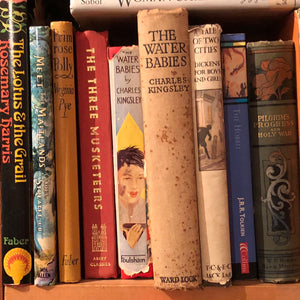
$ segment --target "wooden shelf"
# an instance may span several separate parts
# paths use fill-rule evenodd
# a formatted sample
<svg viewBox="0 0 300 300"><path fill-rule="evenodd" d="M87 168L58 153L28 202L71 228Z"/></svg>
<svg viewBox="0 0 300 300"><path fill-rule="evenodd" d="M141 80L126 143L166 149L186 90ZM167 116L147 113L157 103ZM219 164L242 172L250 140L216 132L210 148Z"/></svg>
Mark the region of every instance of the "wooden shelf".
<svg viewBox="0 0 300 300"><path fill-rule="evenodd" d="M300 284L267 284L256 281L236 282L230 287L203 287L198 289L185 291L165 291L154 288L153 284L153 280L137 280L125 280L117 279L115 280L85 280L79 283L73 284L59 284L53 287L37 287L33 285L20 287L6 286L4 290L5 300L77 300L92 300L96 299L103 300L193 300L265 300L280 300L284 299L293 300L300 300Z"/></svg>

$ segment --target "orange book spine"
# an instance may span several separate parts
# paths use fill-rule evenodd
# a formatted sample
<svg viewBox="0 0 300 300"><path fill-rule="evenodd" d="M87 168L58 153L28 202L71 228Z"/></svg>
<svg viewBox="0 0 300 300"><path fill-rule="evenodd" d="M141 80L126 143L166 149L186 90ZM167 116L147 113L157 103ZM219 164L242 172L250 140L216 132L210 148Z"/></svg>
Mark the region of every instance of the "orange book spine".
<svg viewBox="0 0 300 300"><path fill-rule="evenodd" d="M76 112L75 91L73 29L71 22L59 21L51 22L52 40L52 57L53 79L54 110L55 128L56 173L57 203L58 244L59 262L59 274L60 282L78 282L81 278L80 241L79 206L78 175L77 133L76 130Z"/></svg>

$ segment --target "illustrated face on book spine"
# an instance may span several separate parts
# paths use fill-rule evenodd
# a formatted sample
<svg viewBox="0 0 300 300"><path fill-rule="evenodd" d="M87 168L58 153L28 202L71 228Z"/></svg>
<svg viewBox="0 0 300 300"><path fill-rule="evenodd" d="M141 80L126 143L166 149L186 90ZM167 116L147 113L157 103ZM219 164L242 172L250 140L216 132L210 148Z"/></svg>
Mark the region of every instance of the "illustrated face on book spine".
<svg viewBox="0 0 300 300"><path fill-rule="evenodd" d="M139 200L141 193L145 186L144 175L144 170L138 166L134 165L130 165L124 164L125 165L121 167L118 172L119 190L119 195L122 199L125 204L132 205L139 201Z"/></svg>
<svg viewBox="0 0 300 300"><path fill-rule="evenodd" d="M142 152L138 148L134 147L129 147L119 151L118 154L118 175L119 195L119 199L123 204L126 208L129 205L133 205L137 204L145 187L144 168L144 156Z"/></svg>

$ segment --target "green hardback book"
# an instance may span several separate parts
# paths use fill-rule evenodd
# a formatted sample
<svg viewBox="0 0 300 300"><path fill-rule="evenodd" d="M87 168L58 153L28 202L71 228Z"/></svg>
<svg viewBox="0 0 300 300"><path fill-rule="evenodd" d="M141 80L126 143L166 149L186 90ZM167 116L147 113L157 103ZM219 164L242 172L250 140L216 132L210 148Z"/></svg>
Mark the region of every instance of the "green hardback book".
<svg viewBox="0 0 300 300"><path fill-rule="evenodd" d="M248 65L249 111L253 185L253 193L255 213L256 237L258 268L258 277L265 282L292 282L300 280L300 224L299 201L299 160L296 91L295 75L294 46L292 41L262 41L247 44Z"/></svg>

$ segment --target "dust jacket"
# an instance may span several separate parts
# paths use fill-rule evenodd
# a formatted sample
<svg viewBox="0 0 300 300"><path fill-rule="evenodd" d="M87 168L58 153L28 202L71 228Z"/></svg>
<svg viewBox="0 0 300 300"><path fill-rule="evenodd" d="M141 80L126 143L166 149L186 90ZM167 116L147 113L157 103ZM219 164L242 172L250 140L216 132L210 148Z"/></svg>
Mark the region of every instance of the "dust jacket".
<svg viewBox="0 0 300 300"><path fill-rule="evenodd" d="M29 26L30 72L31 102L32 153L33 187L33 214L34 236L34 283L41 286L54 285L57 281L57 256L56 213L55 174L54 128L53 100L52 85L51 50L50 42L51 38L49 26Z"/></svg>
<svg viewBox="0 0 300 300"><path fill-rule="evenodd" d="M112 128L115 184L116 221L117 225L118 251L118 263L121 270L121 278L152 277L151 241L149 233L149 225L146 182L145 173L144 150L144 134L140 79L139 50L137 45L125 47L109 47L108 51L111 98Z"/></svg>
<svg viewBox="0 0 300 300"><path fill-rule="evenodd" d="M224 116L222 80L220 37L223 28L218 24L203 24L189 29L190 44L193 109L194 132L198 199L199 219L202 271L204 284L215 285L230 285L232 276L229 219L228 194Z"/></svg>
<svg viewBox="0 0 300 300"><path fill-rule="evenodd" d="M248 96L246 54L246 40L244 32L233 34L221 34L221 47L222 69L224 116L226 148L227 174L230 229L232 268L232 275L235 280L256 278L257 274L254 218L254 214L252 190L252 183L249 124L248 109Z"/></svg>
<svg viewBox="0 0 300 300"><path fill-rule="evenodd" d="M1 191L2 235L3 283L4 284L29 284L33 282L33 252L31 211L32 207L31 164L31 142L30 137L31 133L30 118L29 66L28 31L27 8L27 1L0 1L1 14L0 45L1 64L0 68L1 76L1 108L0 112L1 134Z"/></svg>

